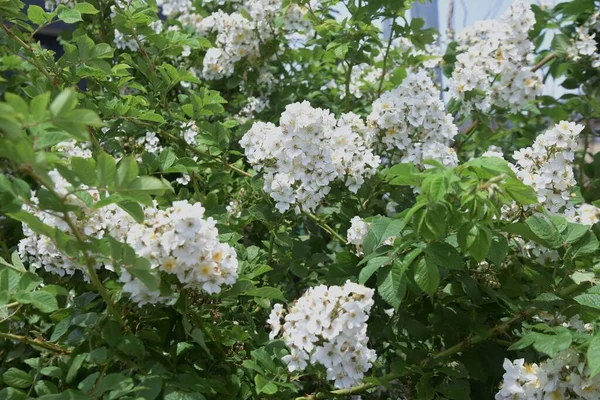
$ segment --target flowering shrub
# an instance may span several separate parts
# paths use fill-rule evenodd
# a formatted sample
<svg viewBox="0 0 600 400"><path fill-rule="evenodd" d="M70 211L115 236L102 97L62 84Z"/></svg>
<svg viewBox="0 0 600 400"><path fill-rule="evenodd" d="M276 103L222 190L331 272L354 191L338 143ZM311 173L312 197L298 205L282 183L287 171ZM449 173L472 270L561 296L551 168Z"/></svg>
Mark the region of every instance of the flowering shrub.
<svg viewBox="0 0 600 400"><path fill-rule="evenodd" d="M600 114L598 22L600 2L592 0L565 1L552 8L514 1L498 21L482 21L460 32L434 32L419 18L406 19L411 1L265 0L49 0L44 8L14 0L0 1L0 399L392 399L598 399L600 395L600 229L600 157L592 152ZM39 37L58 22L67 27L51 49L41 45Z"/></svg>

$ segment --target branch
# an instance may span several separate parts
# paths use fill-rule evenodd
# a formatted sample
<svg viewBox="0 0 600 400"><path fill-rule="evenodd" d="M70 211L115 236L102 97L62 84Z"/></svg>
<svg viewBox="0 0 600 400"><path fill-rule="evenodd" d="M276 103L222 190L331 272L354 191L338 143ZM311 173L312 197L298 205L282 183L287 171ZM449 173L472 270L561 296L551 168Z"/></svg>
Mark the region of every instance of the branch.
<svg viewBox="0 0 600 400"><path fill-rule="evenodd" d="M99 278L94 268L92 259L87 249L84 249L84 256L86 260L86 266L88 274L93 285L106 303L108 308L123 328L125 328L125 325L114 303ZM62 218L67 224L75 237L80 244L85 244L86 240L70 217L69 212L64 212ZM33 172L28 173L40 184L44 186L55 198L61 202L65 199L55 191L52 184L46 182L44 178Z"/></svg>
<svg viewBox="0 0 600 400"><path fill-rule="evenodd" d="M324 230L329 233L338 240L345 245L347 244L347 241L331 227L326 223L325 223L318 219L314 214L304 211L304 214L318 225Z"/></svg>
<svg viewBox="0 0 600 400"><path fill-rule="evenodd" d="M382 72L380 80L377 91L377 97L380 97L383 84L385 77L387 70L386 72L387 67L386 66L388 57L393 39L393 34L395 29L396 23L396 19L394 16L393 20L392 25L390 29L390 33L383 61L382 70Z"/></svg>
<svg viewBox="0 0 600 400"><path fill-rule="evenodd" d="M532 72L535 72L545 65L545 64L554 59L557 57L556 53L552 52L548 54L541 60L532 68Z"/></svg>
<svg viewBox="0 0 600 400"><path fill-rule="evenodd" d="M470 138L474 133L475 129L478 125L478 120L474 120L466 129L464 133L462 134L465 136L463 140L457 145L457 150L456 148L457 153L459 152L462 147Z"/></svg>
<svg viewBox="0 0 600 400"><path fill-rule="evenodd" d="M24 42L9 29L0 21L0 25L5 33L19 44L22 48L27 50L33 54L34 58L29 59L19 54L18 55L26 61L32 64L37 69L48 79L52 86L58 87L56 80L41 66L35 61L35 53L32 47L28 45L28 44Z"/></svg>
<svg viewBox="0 0 600 400"><path fill-rule="evenodd" d="M0 338L7 340L14 340L23 343L31 345L35 347L39 347L53 352L66 355L71 354L71 350L63 348L59 346L38 338L34 339L23 336L0 332Z"/></svg>

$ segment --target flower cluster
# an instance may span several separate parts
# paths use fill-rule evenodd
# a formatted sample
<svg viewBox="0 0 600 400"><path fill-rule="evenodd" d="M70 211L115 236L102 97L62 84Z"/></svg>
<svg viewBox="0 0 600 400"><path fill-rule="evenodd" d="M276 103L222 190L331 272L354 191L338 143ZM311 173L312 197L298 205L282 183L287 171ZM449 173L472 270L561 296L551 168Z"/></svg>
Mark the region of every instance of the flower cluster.
<svg viewBox="0 0 600 400"><path fill-rule="evenodd" d="M126 243L131 244L137 255L149 259L152 269L174 275L185 288L201 289L209 293L219 293L222 285L232 285L237 279L237 257L234 249L226 243L220 243L215 219L210 218L204 219L204 209L200 203L191 204L187 201L175 201L172 206L164 210L151 207L145 209L145 219L143 223L131 226L125 238ZM128 283L137 279L133 278L124 285L128 289L130 285L142 291L138 292L129 291L135 302L157 302L159 293L153 293L148 297L148 291L137 283Z"/></svg>
<svg viewBox="0 0 600 400"><path fill-rule="evenodd" d="M327 194L330 190L330 184L337 180L343 180L350 191L355 192L360 188L366 176L373 175L380 161L369 146L371 137L363 121L353 113L343 114L338 121L328 110L313 107L307 102L288 104L280 119L280 127L270 123L256 122L240 141L249 162L258 170L264 171L264 189L276 202L277 208L281 213L296 205L296 212L302 210L313 210Z"/></svg>
<svg viewBox="0 0 600 400"><path fill-rule="evenodd" d="M513 153L516 164L514 168L517 175L524 183L533 187L537 193L538 199L544 206L547 211L553 214L559 213L569 206L572 190L576 183L572 166L574 158L574 152L577 148L577 137L584 127L571 122L561 121L542 135L538 136L531 147L524 148Z"/></svg>
<svg viewBox="0 0 600 400"><path fill-rule="evenodd" d="M64 198L65 204L79 207L82 214L69 213L69 223L62 216L36 208L39 201L36 196L32 196L32 205L25 205L24 209L40 219L44 224L67 233L73 233L73 228L88 237L99 239L109 236L132 247L138 256L148 258L153 273L172 274L183 287L203 290L208 293L218 293L223 285L232 285L237 279L237 257L233 248L227 244L219 242L216 221L211 218L204 218L204 209L200 203L191 204L187 201L177 201L169 208L161 210L154 206L144 208L144 223L136 223L132 217L116 205L112 204L96 209L83 201L86 197L93 202L99 201L101 196L97 190L82 186L75 191L71 186L55 169L48 174L53 182L56 193ZM68 255L61 253L49 237L36 233L23 223L24 238L19 242L18 250L21 258L28 261L35 268L42 268L59 276L72 275L77 271L87 274ZM158 290L152 291L137 278L131 275L126 267L121 269L120 280L124 283L123 290L129 294L132 300L140 305L168 301L170 297L161 294ZM104 263L99 262L93 267L114 271L111 260Z"/></svg>
<svg viewBox="0 0 600 400"><path fill-rule="evenodd" d="M253 59L260 55L259 47L260 43L271 39L275 33L274 20L282 8L282 0L248 0L243 3L243 8L228 14L220 9L202 20L197 24L197 28L200 33L205 35L212 32L216 34L215 46L207 51L203 63L203 75L206 79L213 80L231 76L234 71L235 64L244 58ZM306 10L295 4L291 4L286 9L284 31L296 32L300 29L309 29L304 19Z"/></svg>
<svg viewBox="0 0 600 400"><path fill-rule="evenodd" d="M596 34L600 29L600 12L595 12L584 24L577 29L577 35L575 40L566 52L573 61L578 61L583 57L591 59L591 64L594 69L600 67L600 54L597 50Z"/></svg>
<svg viewBox="0 0 600 400"><path fill-rule="evenodd" d="M426 159L434 159L448 166L456 165L458 161L455 151L448 146L457 133L457 128L454 124L451 114L446 113L444 105L440 98L440 93L425 70L421 70L415 73L410 73L403 81L400 86L390 91L383 93L381 97L374 102L371 112L367 119L369 124L379 130L377 142L388 155L388 162L402 162L422 165L422 161Z"/></svg>
<svg viewBox="0 0 600 400"><path fill-rule="evenodd" d="M541 94L543 85L539 76L532 71L533 59L533 45L528 36L528 32L535 23L534 13L522 1L515 1L502 17L500 21L490 20L476 22L473 26L461 31L457 36L458 45L455 69L449 82L450 94L464 103L464 113L475 109L486 112L493 106L508 109L512 112L516 112L532 99Z"/></svg>
<svg viewBox="0 0 600 400"><path fill-rule="evenodd" d="M140 137L136 140L136 144L141 147L143 147L144 151L155 154L159 154L164 148L160 145L160 141L155 132L147 131L144 136Z"/></svg>
<svg viewBox="0 0 600 400"><path fill-rule="evenodd" d="M362 246L365 238L370 228L370 224L358 216L354 216L350 221L351 225L347 232L347 239L348 243L354 245L358 254L362 254Z"/></svg>
<svg viewBox="0 0 600 400"><path fill-rule="evenodd" d="M283 338L291 353L283 357L283 361L287 364L289 371L302 371L310 364L315 365L320 364L326 368L328 380L334 381L335 388L347 388L359 382L371 367L376 358L375 351L368 348L367 323L371 307L374 303L373 298L374 290L348 281L342 286L329 286L321 285L310 289L294 303L285 317L282 304L275 305L267 321L271 328L270 338L274 338L282 331ZM281 323L282 317L285 322Z"/></svg>
<svg viewBox="0 0 600 400"><path fill-rule="evenodd" d="M590 371L584 360L574 350L566 350L554 357L546 360L539 364L527 364L523 358L512 361L505 359L503 366L506 371L503 376L503 381L499 391L495 396L495 400L516 400L572 399L595 400L600 398L600 374L590 378Z"/></svg>

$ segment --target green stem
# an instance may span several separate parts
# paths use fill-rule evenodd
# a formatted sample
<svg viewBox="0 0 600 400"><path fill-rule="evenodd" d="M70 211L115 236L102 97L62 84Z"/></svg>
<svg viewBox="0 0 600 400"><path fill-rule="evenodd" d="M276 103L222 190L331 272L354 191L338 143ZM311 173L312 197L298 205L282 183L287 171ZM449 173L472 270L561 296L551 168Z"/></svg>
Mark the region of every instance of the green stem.
<svg viewBox="0 0 600 400"><path fill-rule="evenodd" d="M120 314L111 298L99 278L93 266L93 260L87 250L84 250L84 256L86 260L86 268L91 281L94 286L106 303L110 311L115 317L122 327L126 328ZM86 241L84 236L81 233L67 212L64 212L62 216L64 221L66 222L75 237L79 243L85 245ZM65 199L55 191L52 184L46 182L44 178L33 172L29 173L36 181L42 185L58 200L62 202Z"/></svg>
<svg viewBox="0 0 600 400"><path fill-rule="evenodd" d="M532 68L532 72L534 72L538 70L542 67L547 63L557 57L556 53L552 52L548 54Z"/></svg>
<svg viewBox="0 0 600 400"><path fill-rule="evenodd" d="M0 332L0 338L7 340L14 340L23 343L42 348L56 353L63 354L70 354L71 350L63 348L59 346L45 341L41 339L34 339L19 335L16 335L8 333L4 333Z"/></svg>
<svg viewBox="0 0 600 400"><path fill-rule="evenodd" d="M377 91L377 97L380 97L383 85L387 71L387 62L392 42L393 42L393 34L395 29L396 23L396 18L393 18L393 22L391 28L389 37L383 61L382 69L382 73L380 79Z"/></svg>
<svg viewBox="0 0 600 400"><path fill-rule="evenodd" d="M346 240L332 228L327 224L321 221L313 214L305 211L304 214L307 215L307 216L324 230L329 233L343 244L347 244Z"/></svg>
<svg viewBox="0 0 600 400"><path fill-rule="evenodd" d="M353 66L352 63L348 62L348 68L346 73L345 90L345 111L346 113L350 111L350 92L351 74Z"/></svg>

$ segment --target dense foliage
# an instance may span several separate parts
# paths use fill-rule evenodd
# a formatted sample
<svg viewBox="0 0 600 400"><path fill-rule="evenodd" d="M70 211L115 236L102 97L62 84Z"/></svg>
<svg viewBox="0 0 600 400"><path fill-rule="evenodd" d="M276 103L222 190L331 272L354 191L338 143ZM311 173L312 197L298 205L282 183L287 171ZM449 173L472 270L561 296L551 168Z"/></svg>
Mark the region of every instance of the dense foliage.
<svg viewBox="0 0 600 400"><path fill-rule="evenodd" d="M599 243L600 157L592 152L600 115L600 5L595 0L571 0L550 8L516 2L498 19L440 36L417 18L407 19L409 0L48 0L44 8L14 0L0 0L0 344L0 399L315 399L360 397L364 399L600 399L600 264ZM61 31L56 51L40 47L39 34L59 21L71 28ZM551 87L563 94L549 97Z"/></svg>

